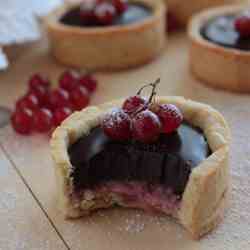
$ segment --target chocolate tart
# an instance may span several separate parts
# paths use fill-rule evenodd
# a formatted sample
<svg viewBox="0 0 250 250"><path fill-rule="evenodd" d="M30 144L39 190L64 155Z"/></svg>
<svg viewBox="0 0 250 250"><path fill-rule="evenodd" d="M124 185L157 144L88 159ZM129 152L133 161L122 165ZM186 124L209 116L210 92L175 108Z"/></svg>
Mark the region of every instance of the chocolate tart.
<svg viewBox="0 0 250 250"><path fill-rule="evenodd" d="M172 16L173 16L177 23L181 26L185 26L193 15L205 9L213 7L220 6L228 4L234 4L246 2L247 1L241 0L191 0L187 1L179 0L165 0L168 6L168 10L171 15Z"/></svg>
<svg viewBox="0 0 250 250"><path fill-rule="evenodd" d="M195 16L190 23L189 28L189 37L191 41L190 54L190 58L191 70L195 76L213 87L231 91L244 92L250 92L250 74L249 70L250 64L250 53L249 48L247 48L248 41L240 39L238 34L233 29L232 21L234 17L249 7L245 5L232 5L234 6L216 8L205 11ZM209 36L213 33L214 39ZM223 28L219 28L218 24L223 26Z"/></svg>
<svg viewBox="0 0 250 250"><path fill-rule="evenodd" d="M127 23L118 22L114 25L101 27L78 26L76 20L76 25L72 25L72 19L67 23L63 22L67 20L66 16L79 7L79 3L65 5L50 14L45 20L48 32L52 53L59 62L66 65L79 68L83 67L92 70L116 70L138 66L149 62L159 55L162 50L165 46L166 37L165 32L165 6L161 1L139 0L135 1L131 0L129 5L140 5L150 11L150 15L142 19Z"/></svg>
<svg viewBox="0 0 250 250"><path fill-rule="evenodd" d="M146 199L148 195L156 193L163 188L162 183L168 183L167 186L171 187L172 194L167 188L163 199L170 199L165 207L157 208L160 212L174 217L190 232L193 238L197 239L213 229L222 219L227 202L229 173L228 167L230 134L228 127L222 115L209 106L179 97L161 97L156 99L157 103L170 103L179 107L184 116L185 122L175 134L164 137L152 145L139 145L128 142L121 144L107 140L103 135L99 127L101 118L111 107L120 107L124 100L119 100L96 107L89 107L80 112L76 112L63 122L61 126L56 129L51 140L51 150L55 165L59 202L63 212L66 218L76 218L87 215L98 208L107 208L114 205L145 209L145 204L136 202L128 196L120 195L118 186L114 185L113 178L116 183L123 183L127 176L126 170L137 170L137 174L129 177L136 181L129 182L126 187L138 190L146 187L147 193L143 192L142 199ZM101 187L96 183L101 180L109 182ZM151 196L150 201L153 207L155 197ZM136 184L146 180L145 186ZM163 157L163 162L159 163L159 157ZM81 165L84 162L91 165ZM165 165L163 173L161 167ZM109 189L111 183L113 189ZM93 159L93 155L98 156Z"/></svg>

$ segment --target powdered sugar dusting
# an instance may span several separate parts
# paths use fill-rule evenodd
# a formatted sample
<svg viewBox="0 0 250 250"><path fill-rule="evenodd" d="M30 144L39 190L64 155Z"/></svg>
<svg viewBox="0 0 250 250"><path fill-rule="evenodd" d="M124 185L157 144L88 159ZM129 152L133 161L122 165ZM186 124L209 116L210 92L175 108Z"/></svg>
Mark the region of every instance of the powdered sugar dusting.
<svg viewBox="0 0 250 250"><path fill-rule="evenodd" d="M0 223L1 227L0 232L0 250L21 250L34 249L38 250L61 249L65 249L62 242L57 237L53 229L29 193L25 186L17 176L9 162L3 158L0 151L0 183L1 188L0 195Z"/></svg>
<svg viewBox="0 0 250 250"><path fill-rule="evenodd" d="M34 249L38 250L47 249L51 249L57 247L61 250L62 245L59 240L58 242L52 238L48 239L44 231L48 231L48 225L38 214L39 208L36 212L36 218L34 218L34 207L31 206L31 204L27 204L27 199L26 194L19 190L15 187L7 187L1 190L0 195L0 224L2 227L0 237L0 249L7 250L19 250ZM33 223L35 228L30 229ZM37 220L37 222L32 222L33 220Z"/></svg>
<svg viewBox="0 0 250 250"><path fill-rule="evenodd" d="M141 215L139 213L137 214L136 214L134 218L128 219L126 219L125 224L125 230L130 233L139 233L143 231L145 227L145 221L144 223L141 219Z"/></svg>
<svg viewBox="0 0 250 250"><path fill-rule="evenodd" d="M103 123L105 123L107 127L112 127L116 126L122 122L123 122L124 116L128 116L119 108L113 108L107 112L104 116L103 119Z"/></svg>

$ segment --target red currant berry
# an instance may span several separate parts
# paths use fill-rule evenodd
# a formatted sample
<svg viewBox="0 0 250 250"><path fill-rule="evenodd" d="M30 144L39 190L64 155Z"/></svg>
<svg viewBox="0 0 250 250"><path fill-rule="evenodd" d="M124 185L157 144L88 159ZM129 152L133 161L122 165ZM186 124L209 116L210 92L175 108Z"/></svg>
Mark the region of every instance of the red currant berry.
<svg viewBox="0 0 250 250"><path fill-rule="evenodd" d="M57 108L54 112L53 116L54 122L54 124L56 127L60 125L72 112L73 111L69 108L67 107L63 107L61 108Z"/></svg>
<svg viewBox="0 0 250 250"><path fill-rule="evenodd" d="M139 110L144 108L143 107L147 108L146 107L146 103L147 103L146 99L138 95L134 96L132 96L126 99L122 107L124 111L130 114L134 113Z"/></svg>
<svg viewBox="0 0 250 250"><path fill-rule="evenodd" d="M170 133L176 130L181 124L183 120L183 116L179 108L172 104L161 104L163 105L159 105L156 111L156 113L160 119L162 123L163 132L166 133Z"/></svg>
<svg viewBox="0 0 250 250"><path fill-rule="evenodd" d="M128 6L128 1L126 0L113 0L112 3L115 7L118 14L122 14L123 13L127 10Z"/></svg>
<svg viewBox="0 0 250 250"><path fill-rule="evenodd" d="M244 14L236 18L234 24L236 31L238 31L240 35L240 36L245 37L246 37L250 36L250 15L249 13L245 13L247 14Z"/></svg>
<svg viewBox="0 0 250 250"><path fill-rule="evenodd" d="M51 111L47 109L43 108L34 112L34 130L35 130L42 133L48 132L52 129L53 125L53 116Z"/></svg>
<svg viewBox="0 0 250 250"><path fill-rule="evenodd" d="M130 138L131 138L131 120L128 114L126 114L123 110L119 108L115 108L105 116L102 122L102 127L106 135L115 140L126 140Z"/></svg>
<svg viewBox="0 0 250 250"><path fill-rule="evenodd" d="M74 90L71 91L70 96L70 100L74 110L81 110L87 106L89 104L90 100L89 93L85 87L81 86L77 86Z"/></svg>
<svg viewBox="0 0 250 250"><path fill-rule="evenodd" d="M49 102L49 89L41 85L37 85L39 86L33 87L34 88L30 89L29 94L35 95L37 99L38 99L40 107L41 106L47 106Z"/></svg>
<svg viewBox="0 0 250 250"><path fill-rule="evenodd" d="M95 18L94 11L97 3L96 0L85 0L84 2L83 0L80 6L80 17L81 21L85 24L92 24L95 20Z"/></svg>
<svg viewBox="0 0 250 250"><path fill-rule="evenodd" d="M102 2L96 6L94 13L95 13L95 17L98 23L104 25L111 25L113 22L117 14L115 7L110 3L108 2Z"/></svg>
<svg viewBox="0 0 250 250"><path fill-rule="evenodd" d="M11 123L13 128L17 133L22 134L26 134L26 135L31 133L33 128L33 114L31 110L27 109L18 109L12 114L11 119Z"/></svg>
<svg viewBox="0 0 250 250"><path fill-rule="evenodd" d="M50 86L50 82L48 78L40 74L35 74L32 76L31 77L29 81L29 85L30 89L35 88L38 86L42 86L48 88Z"/></svg>
<svg viewBox="0 0 250 250"><path fill-rule="evenodd" d="M50 107L53 109L54 109L67 106L66 107L70 106L69 93L66 91L60 88L54 90L50 93L49 98Z"/></svg>
<svg viewBox="0 0 250 250"><path fill-rule="evenodd" d="M166 22L167 20L167 31L171 32L175 31L179 29L180 25L178 21L174 15L172 13L168 12L167 15Z"/></svg>
<svg viewBox="0 0 250 250"><path fill-rule="evenodd" d="M93 76L89 75L85 75L83 76L79 79L78 83L83 86L91 93L95 91L97 87L97 81Z"/></svg>
<svg viewBox="0 0 250 250"><path fill-rule="evenodd" d="M36 96L32 94L29 94L25 96L18 100L16 104L16 109L26 109L35 110L39 108L39 102Z"/></svg>
<svg viewBox="0 0 250 250"><path fill-rule="evenodd" d="M159 137L161 130L161 123L157 115L153 113L153 112L149 110L145 110L137 114L132 120L133 135L135 139L144 143L150 143L155 141Z"/></svg>
<svg viewBox="0 0 250 250"><path fill-rule="evenodd" d="M78 72L72 70L70 71L65 71L61 76L59 80L59 84L61 88L65 89L65 90L70 92L71 91L74 89L77 83L77 81L79 77L79 76Z"/></svg>

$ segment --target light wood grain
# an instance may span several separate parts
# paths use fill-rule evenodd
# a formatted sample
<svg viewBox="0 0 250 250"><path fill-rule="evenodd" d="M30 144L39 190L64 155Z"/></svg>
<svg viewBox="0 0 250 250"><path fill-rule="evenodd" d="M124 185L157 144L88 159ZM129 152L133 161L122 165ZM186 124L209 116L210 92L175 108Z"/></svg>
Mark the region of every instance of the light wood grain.
<svg viewBox="0 0 250 250"><path fill-rule="evenodd" d="M114 210L104 211L89 218L75 221L65 221L56 206L56 200L54 174L48 143L48 137L35 135L29 137L17 136L10 127L0 130L0 141L6 151L15 164L61 234L72 249L91 250L150 250L154 249L159 250L194 250L198 249L207 250L214 249L241 250L250 248L250 238L244 235L245 230L250 223L249 213L244 212L250 200L248 192L238 192L243 188L247 191L249 181L246 176L250 175L248 169L249 164L247 148L248 142L246 135L250 134L250 114L247 107L250 103L249 97L231 94L210 89L195 81L189 73L188 64L188 42L183 33L171 36L168 48L161 57L149 65L132 70L115 73L97 73L100 84L98 90L92 100L93 104L100 103L116 98L133 94L143 84L151 81L160 76L162 81L159 91L159 95L181 95L210 104L219 109L225 116L233 129L234 141L232 147L232 168L234 197L232 201L232 207L229 212L224 223L208 237L199 242L191 241L187 234L171 220L164 218L158 218L131 210ZM12 105L15 98L25 91L28 75L37 71L45 72L55 80L64 68L58 64L49 56L46 40L41 42L14 52L9 53L12 64L9 70L0 76L0 91L1 95L0 104ZM238 218L245 216L243 221ZM239 124L244 118L245 122ZM237 235L237 231L243 233Z"/></svg>
<svg viewBox="0 0 250 250"><path fill-rule="evenodd" d="M62 241L59 237L38 205L33 198L31 194L20 178L14 170L12 165L6 158L0 149L0 226L0 249L8 250L25 249L66 249Z"/></svg>

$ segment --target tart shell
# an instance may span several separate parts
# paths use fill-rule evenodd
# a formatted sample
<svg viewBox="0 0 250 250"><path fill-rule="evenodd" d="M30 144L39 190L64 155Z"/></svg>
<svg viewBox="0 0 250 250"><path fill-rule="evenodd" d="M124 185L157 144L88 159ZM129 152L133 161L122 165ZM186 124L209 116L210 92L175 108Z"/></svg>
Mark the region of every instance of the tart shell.
<svg viewBox="0 0 250 250"><path fill-rule="evenodd" d="M173 215L190 233L194 239L198 239L205 234L212 230L222 220L227 201L229 187L228 183L229 177L228 161L229 157L229 152L230 134L229 129L222 115L209 106L179 97L161 97L156 100L159 103L171 103L177 105L183 113L185 120L202 129L205 135L212 152L210 156L192 171L181 201L181 206L177 213ZM76 112L63 122L61 126L56 129L51 140L51 150L54 161L58 185L59 198L60 206L66 218L77 218L81 216L88 215L91 211L112 206L115 201L97 202L93 199L82 200L79 205L72 202L71 195L73 187L72 181L70 175L72 168L67 150L69 146L75 142L81 137L88 134L90 130L100 124L100 117L113 107L121 106L124 100L119 100L96 107L89 107L80 112Z"/></svg>
<svg viewBox="0 0 250 250"><path fill-rule="evenodd" d="M231 48L227 48L207 40L200 33L201 28L211 19L221 15L237 13L249 7L245 5L232 5L234 6L216 8L205 11L195 16L191 21L189 25L189 37L191 42L190 47L190 66L191 70L196 77L211 86L217 88L244 93L245 92L250 92L250 73L249 69L250 65L250 52Z"/></svg>
<svg viewBox="0 0 250 250"><path fill-rule="evenodd" d="M152 8L152 16L132 24L103 27L89 28L69 26L64 24L59 21L60 17L70 9L75 6L79 5L79 3L67 4L53 12L44 19L47 27L52 53L57 60L63 64L74 67L80 68L84 67L90 70L116 70L138 66L151 61L159 54L165 46L166 37L165 30L165 15L166 9L162 1L139 0L143 3Z"/></svg>

